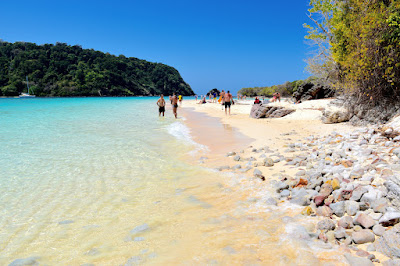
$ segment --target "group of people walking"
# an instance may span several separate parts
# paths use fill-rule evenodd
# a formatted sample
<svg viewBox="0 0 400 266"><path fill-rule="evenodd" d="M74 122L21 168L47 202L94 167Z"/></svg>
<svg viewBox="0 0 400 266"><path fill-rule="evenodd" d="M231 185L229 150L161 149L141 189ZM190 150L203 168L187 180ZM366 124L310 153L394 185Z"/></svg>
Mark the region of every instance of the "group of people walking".
<svg viewBox="0 0 400 266"><path fill-rule="evenodd" d="M225 105L225 114L227 115L229 110L229 116L230 114L230 110L231 104L234 104L234 102L232 94L231 95L230 91L224 92L226 91L222 90L219 95L220 97L218 101L218 103L221 103L222 107L222 111ZM205 96L203 97L202 95L200 102L197 103L200 104L204 104L208 102L206 102L206 98ZM209 102L213 103L217 103L216 97L216 93L214 93L214 100ZM196 99L197 101L197 97L195 95Z"/></svg>
<svg viewBox="0 0 400 266"><path fill-rule="evenodd" d="M169 96L170 102L172 106L174 116L177 118L178 100L181 106L182 104L182 95L176 96L174 92L172 96ZM165 114L165 106L166 104L163 93L162 95L161 93L159 100L158 98L157 104L159 108L159 116L164 116Z"/></svg>
<svg viewBox="0 0 400 266"><path fill-rule="evenodd" d="M225 107L225 115L231 114L231 105L235 104L233 98L232 94L228 90L226 93L223 89L219 95L220 97L218 101L222 106L222 111ZM182 95L177 96L174 92L173 95L169 97L172 107L175 118L177 118L177 110L179 105L182 105L182 99L183 99ZM157 104L159 108L159 116L165 116L165 104L166 106L165 99L162 93L159 99L158 98ZM274 92L272 102L281 101L281 94L278 92ZM202 95L200 102L197 104L206 104L206 97ZM216 102L216 93L212 94L210 92L210 97L213 97L211 102ZM253 104L258 104L262 103L257 96ZM197 95L195 95L195 98L197 102Z"/></svg>
<svg viewBox="0 0 400 266"><path fill-rule="evenodd" d="M220 95L220 99L217 101L220 102L223 110L225 106L225 113L226 115L231 114L230 109L231 107L234 103L233 97L230 91L225 92L223 89ZM169 96L170 102L172 106L174 116L177 118L177 110L180 104L181 106L182 104L182 99L183 99L182 95L177 96L174 92L173 95ZM158 105L159 109L159 116L165 116L165 108L166 104L163 93L161 94L156 104ZM205 98L205 97L198 103L206 103ZM215 97L216 100L216 94L214 97Z"/></svg>

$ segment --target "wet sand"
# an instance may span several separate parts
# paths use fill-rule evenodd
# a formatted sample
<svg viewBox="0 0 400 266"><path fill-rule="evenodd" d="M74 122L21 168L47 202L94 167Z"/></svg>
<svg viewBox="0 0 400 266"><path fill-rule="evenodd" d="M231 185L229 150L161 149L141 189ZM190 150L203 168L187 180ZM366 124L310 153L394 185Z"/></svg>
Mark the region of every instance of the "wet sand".
<svg viewBox="0 0 400 266"><path fill-rule="evenodd" d="M248 145L255 140L241 133L237 128L232 127L229 123L222 122L220 118L213 117L201 112L197 112L192 108L185 108L183 114L186 119L185 122L192 129L192 136L196 142L207 145L211 153L221 154L233 149L238 149L246 145Z"/></svg>
<svg viewBox="0 0 400 266"><path fill-rule="evenodd" d="M265 205L265 200L273 194L270 181L278 178L279 173L293 174L298 170L283 167L284 162L279 162L272 168L258 167L266 178L264 182L257 178L253 177L253 169L245 173L230 170L222 172L222 176L234 172L234 176L227 177L223 185L234 192L229 195L231 202L224 207L232 208L232 204L236 205L235 215L240 204L246 206L238 217L254 220L251 224L235 218L233 238L227 236L227 241L236 240L229 247L240 245L243 251L243 244L253 247L251 259L253 263L261 265L347 265L346 261L342 255L344 247L326 248L319 240L302 239L301 226L312 229L322 217L305 217L301 215L302 207L287 203L280 203L278 207ZM196 142L208 146L209 150L197 156L193 163L204 163L204 166L214 169L224 165L232 167L235 163L232 158L226 156L227 152L234 151L244 157L250 157L252 147L263 147L268 146L271 150L282 151L287 148L286 144L314 134L328 134L333 131L350 131L355 128L347 124L325 125L318 120L320 110L300 110L293 119L253 119L249 117L250 106L233 105L231 116L226 116L219 104L207 104L199 105L192 101L186 101L180 111L182 115L186 118L185 123L191 130L191 134ZM235 262L239 264L245 262L245 257L239 255L236 261L231 256L223 258L218 262ZM236 228L251 226L243 231ZM242 238L235 234L245 234ZM254 261L254 254L258 259ZM208 157L203 160L199 157Z"/></svg>
<svg viewBox="0 0 400 266"><path fill-rule="evenodd" d="M296 105L290 104L286 102L276 103L271 104L297 109L295 112L283 118L269 119L253 119L249 117L250 111L252 106L251 101L244 102L247 104L238 104L232 105L231 111L231 115L225 115L225 111L221 110L221 105L216 103L198 104L194 101L188 101L184 102L183 109L192 108L197 112L205 113L209 116L221 119L221 123L229 125L235 128L246 136L253 139L252 145L267 145L273 148L281 149L287 142L287 137L282 135L294 132L296 133L289 136L292 142L303 138L310 135L324 135L334 131L347 132L355 129L349 123L331 124L323 124L320 119L321 115L321 110L329 104L330 100L319 100L317 101L311 101ZM191 121L186 122L191 123Z"/></svg>
<svg viewBox="0 0 400 266"><path fill-rule="evenodd" d="M286 149L288 144L301 140L311 135L327 135L333 131L344 132L349 132L356 129L348 123L332 124L323 124L320 118L322 109L329 104L330 100L309 101L296 106L296 112L282 118L268 119L254 119L249 116L251 108L251 101L247 101L246 104L236 104L231 107L231 115L226 115L220 104L216 103L198 104L193 100L187 100L180 109L181 114L187 118L184 122L191 129L191 133L196 141L211 148L205 156L209 158L206 162L207 166L214 168L226 165L234 166L233 160L226 157L227 153L233 151L237 152L244 151L240 156L251 157L251 149L248 147L268 147L272 150L282 153ZM289 174L294 174L297 169L292 169L283 168L283 162L276 164L273 168L259 167L263 174L271 180L276 178L276 174L284 170ZM274 103L274 105L280 105L291 108L295 107L284 101L281 103ZM245 173L248 176L252 176L252 171Z"/></svg>

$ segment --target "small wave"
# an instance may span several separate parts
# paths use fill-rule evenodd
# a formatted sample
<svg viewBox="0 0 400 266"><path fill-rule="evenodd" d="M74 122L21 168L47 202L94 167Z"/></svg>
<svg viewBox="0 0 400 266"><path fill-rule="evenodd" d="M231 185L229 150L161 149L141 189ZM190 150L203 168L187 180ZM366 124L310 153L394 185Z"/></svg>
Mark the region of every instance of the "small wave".
<svg viewBox="0 0 400 266"><path fill-rule="evenodd" d="M167 127L167 129L168 133L187 144L188 145L192 145L196 147L197 148L189 153L195 156L195 152L196 153L200 151L207 151L208 147L204 145L202 145L198 143L193 140L190 133L190 129L182 123L180 122L175 122L171 124Z"/></svg>

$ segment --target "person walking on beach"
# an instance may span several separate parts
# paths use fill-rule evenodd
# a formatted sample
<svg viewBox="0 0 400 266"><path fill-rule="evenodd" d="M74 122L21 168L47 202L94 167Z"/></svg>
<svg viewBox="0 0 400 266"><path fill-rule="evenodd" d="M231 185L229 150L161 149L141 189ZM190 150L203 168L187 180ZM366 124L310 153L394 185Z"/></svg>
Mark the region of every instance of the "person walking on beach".
<svg viewBox="0 0 400 266"><path fill-rule="evenodd" d="M158 98L157 104L159 107L159 116L161 116L161 112L163 117L164 117L165 111L165 102L163 94L161 94L159 100Z"/></svg>
<svg viewBox="0 0 400 266"><path fill-rule="evenodd" d="M229 116L230 114L231 100L233 103L232 94L231 96L230 91L226 91L228 92L224 94L224 98L225 112L226 116L227 114L227 108L229 108Z"/></svg>
<svg viewBox="0 0 400 266"><path fill-rule="evenodd" d="M178 103L178 99L176 95L175 94L174 92L173 95L171 99L171 101L173 108L173 113L175 117L176 119L177 117L177 113Z"/></svg>
<svg viewBox="0 0 400 266"><path fill-rule="evenodd" d="M224 103L224 99L225 93L223 89L220 94L221 103L222 109L223 111Z"/></svg>

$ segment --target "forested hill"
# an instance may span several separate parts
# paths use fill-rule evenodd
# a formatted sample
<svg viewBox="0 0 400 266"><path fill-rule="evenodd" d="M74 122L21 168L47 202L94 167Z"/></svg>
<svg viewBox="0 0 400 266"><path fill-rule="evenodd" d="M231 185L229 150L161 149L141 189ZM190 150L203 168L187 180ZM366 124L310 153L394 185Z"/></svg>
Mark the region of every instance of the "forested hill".
<svg viewBox="0 0 400 266"><path fill-rule="evenodd" d="M184 95L194 95L192 89L182 78L175 68L159 63L153 63L135 58L128 58L122 55L116 56L91 49L83 49L77 45L71 46L64 43L37 45L33 43L19 42L14 43L0 42L0 96L16 96L27 90L26 83L26 75L29 79L29 84L35 95L40 96L125 96L165 94L169 96L173 92Z"/></svg>

